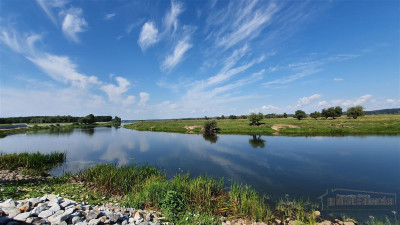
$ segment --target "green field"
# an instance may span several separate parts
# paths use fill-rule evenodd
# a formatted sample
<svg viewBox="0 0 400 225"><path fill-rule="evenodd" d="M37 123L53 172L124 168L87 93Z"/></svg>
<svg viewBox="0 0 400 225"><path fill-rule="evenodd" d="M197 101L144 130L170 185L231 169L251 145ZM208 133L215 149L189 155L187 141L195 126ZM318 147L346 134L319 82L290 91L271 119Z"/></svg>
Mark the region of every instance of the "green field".
<svg viewBox="0 0 400 225"><path fill-rule="evenodd" d="M395 135L400 134L400 115L371 115L354 119L343 116L339 118L331 119L320 119L316 120L312 118L308 118L300 120L292 118L263 119L258 126L252 126L249 120L245 119L225 119L217 120L219 130L218 133L225 134L245 134L280 135L306 136L319 135L370 135L374 134L387 135ZM124 125L125 128L143 131L173 132L184 133L201 133L201 128L206 120L200 119L198 120L176 120L154 121L139 121L132 124Z"/></svg>

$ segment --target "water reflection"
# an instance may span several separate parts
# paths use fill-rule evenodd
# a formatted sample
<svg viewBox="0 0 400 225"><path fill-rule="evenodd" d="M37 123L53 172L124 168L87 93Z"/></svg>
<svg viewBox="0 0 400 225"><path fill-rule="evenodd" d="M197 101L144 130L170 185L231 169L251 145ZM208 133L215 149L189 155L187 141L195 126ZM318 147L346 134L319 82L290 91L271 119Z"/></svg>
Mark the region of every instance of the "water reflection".
<svg viewBox="0 0 400 225"><path fill-rule="evenodd" d="M250 145L254 148L259 148L257 147L264 148L265 146L265 142L267 142L263 139L261 139L261 135L252 135L252 139L249 139L248 141Z"/></svg>
<svg viewBox="0 0 400 225"><path fill-rule="evenodd" d="M218 140L218 136L216 134L212 133L204 133L203 136L204 140L205 140L211 143L212 144L216 143Z"/></svg>
<svg viewBox="0 0 400 225"><path fill-rule="evenodd" d="M95 128L85 128L87 129L82 129L82 132L88 135L89 136L93 136L95 132Z"/></svg>

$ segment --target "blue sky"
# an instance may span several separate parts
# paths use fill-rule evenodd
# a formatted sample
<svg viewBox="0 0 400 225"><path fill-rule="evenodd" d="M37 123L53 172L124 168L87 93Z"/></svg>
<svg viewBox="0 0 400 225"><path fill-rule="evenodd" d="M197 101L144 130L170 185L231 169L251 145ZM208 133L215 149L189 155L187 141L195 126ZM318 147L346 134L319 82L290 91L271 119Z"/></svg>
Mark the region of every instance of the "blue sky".
<svg viewBox="0 0 400 225"><path fill-rule="evenodd" d="M92 113L99 115L117 115L125 119L173 118L248 114L252 112L275 113L292 113L299 108L309 112L327 107L339 105L345 109L355 105L363 105L367 110L400 107L399 93L400 27L399 1L151 1L90 1L46 0L26 1L3 0L0 4L0 116L59 115L83 116Z"/></svg>

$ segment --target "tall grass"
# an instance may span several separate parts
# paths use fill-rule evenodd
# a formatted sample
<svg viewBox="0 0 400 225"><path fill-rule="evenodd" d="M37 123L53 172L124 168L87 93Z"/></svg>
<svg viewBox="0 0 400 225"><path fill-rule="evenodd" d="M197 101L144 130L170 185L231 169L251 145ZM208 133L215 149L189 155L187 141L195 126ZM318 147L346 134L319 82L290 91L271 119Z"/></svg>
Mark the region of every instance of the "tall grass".
<svg viewBox="0 0 400 225"><path fill-rule="evenodd" d="M34 153L30 153L24 152L26 153L14 153L12 154L0 153L0 169L4 169L13 170L20 168L38 170L46 170L51 169L57 166L61 163L65 162L66 157L66 153L57 152L53 152L48 154L44 154L39 152Z"/></svg>
<svg viewBox="0 0 400 225"><path fill-rule="evenodd" d="M181 217L189 212L200 212L205 215L214 216L222 216L246 218L255 221L271 221L274 216L274 212L271 208L257 192L250 187L233 182L229 189L225 187L223 179L217 179L206 176L199 176L192 179L189 174L180 174L176 175L170 179L165 178L168 177L159 170L153 167L132 165L119 167L114 164L103 164L80 172L78 177L83 181L88 183L97 190L106 195L116 195L123 196L125 206L139 208L144 208L160 210L169 215L169 219L173 220ZM288 217L306 222L311 221L308 215L313 211L305 212L299 212L304 208L292 203L297 212L288 215Z"/></svg>

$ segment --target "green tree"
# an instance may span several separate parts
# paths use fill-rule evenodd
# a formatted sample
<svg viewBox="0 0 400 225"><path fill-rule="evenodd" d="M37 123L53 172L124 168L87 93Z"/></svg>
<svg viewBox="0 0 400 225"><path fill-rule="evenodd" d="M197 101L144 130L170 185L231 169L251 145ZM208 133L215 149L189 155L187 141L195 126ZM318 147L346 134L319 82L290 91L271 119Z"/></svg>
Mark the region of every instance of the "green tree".
<svg viewBox="0 0 400 225"><path fill-rule="evenodd" d="M253 113L251 113L248 118L251 121L252 125L259 125L259 121L263 119L264 117L262 113L257 113L259 114Z"/></svg>
<svg viewBox="0 0 400 225"><path fill-rule="evenodd" d="M317 111L316 111L312 113L310 113L310 117L315 118L313 119L318 119L316 118L321 117L321 113Z"/></svg>
<svg viewBox="0 0 400 225"><path fill-rule="evenodd" d="M237 119L237 116L233 115L231 115L230 114L229 119Z"/></svg>
<svg viewBox="0 0 400 225"><path fill-rule="evenodd" d="M287 118L288 116L286 112L283 113L283 118Z"/></svg>
<svg viewBox="0 0 400 225"><path fill-rule="evenodd" d="M347 111L347 116L349 117L353 117L355 119L360 116L364 116L364 107L362 106L356 106L354 107L348 108Z"/></svg>
<svg viewBox="0 0 400 225"><path fill-rule="evenodd" d="M305 112L301 110L297 110L295 113L295 117L299 120L303 119L301 118L306 118L307 116Z"/></svg>
<svg viewBox="0 0 400 225"><path fill-rule="evenodd" d="M214 120L210 120L212 121L207 121L205 122L203 128L204 126L204 133L209 133L207 134L214 133L217 131L217 122Z"/></svg>
<svg viewBox="0 0 400 225"><path fill-rule="evenodd" d="M340 106L336 106L334 110L335 112L335 117L341 117L343 115L343 111L341 107Z"/></svg>

